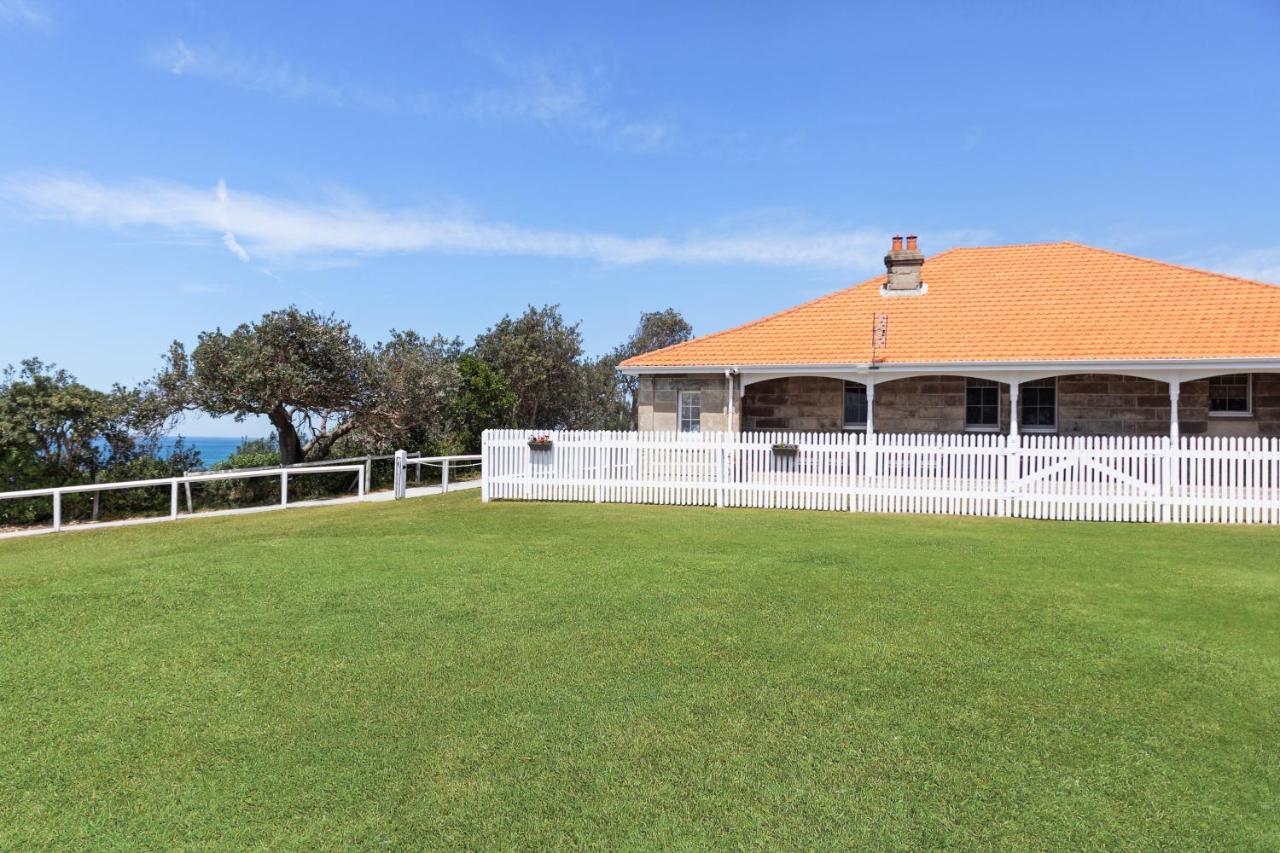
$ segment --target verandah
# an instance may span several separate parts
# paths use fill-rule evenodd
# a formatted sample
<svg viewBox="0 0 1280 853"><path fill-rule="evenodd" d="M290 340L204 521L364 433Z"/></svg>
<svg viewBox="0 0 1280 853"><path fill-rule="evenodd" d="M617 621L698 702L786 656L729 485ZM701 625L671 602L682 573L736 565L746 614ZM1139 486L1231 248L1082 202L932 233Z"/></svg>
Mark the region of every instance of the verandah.
<svg viewBox="0 0 1280 853"><path fill-rule="evenodd" d="M1203 437L1076 437L992 434L724 433L565 431L549 433L549 442L531 448L528 430L489 430L484 435L484 499L551 500L1002 516L1072 520L1196 522L1280 524L1280 439Z"/></svg>

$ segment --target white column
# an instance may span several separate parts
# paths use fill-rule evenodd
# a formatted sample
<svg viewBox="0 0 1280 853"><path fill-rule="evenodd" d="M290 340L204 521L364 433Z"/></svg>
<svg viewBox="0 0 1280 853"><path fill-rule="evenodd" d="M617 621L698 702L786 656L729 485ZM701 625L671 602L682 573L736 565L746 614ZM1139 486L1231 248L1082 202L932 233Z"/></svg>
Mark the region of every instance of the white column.
<svg viewBox="0 0 1280 853"><path fill-rule="evenodd" d="M873 417L875 393L875 385L869 381L865 383L867 401L866 434L869 438L873 435L874 429Z"/></svg>
<svg viewBox="0 0 1280 853"><path fill-rule="evenodd" d="M1019 399L1019 392L1020 382L1016 381L1009 382L1010 393L1010 413L1009 434L1012 438L1018 435Z"/></svg>
<svg viewBox="0 0 1280 853"><path fill-rule="evenodd" d="M1170 408L1170 438L1172 442L1176 444L1179 438L1179 412L1180 380L1170 380L1168 384L1169 386Z"/></svg>

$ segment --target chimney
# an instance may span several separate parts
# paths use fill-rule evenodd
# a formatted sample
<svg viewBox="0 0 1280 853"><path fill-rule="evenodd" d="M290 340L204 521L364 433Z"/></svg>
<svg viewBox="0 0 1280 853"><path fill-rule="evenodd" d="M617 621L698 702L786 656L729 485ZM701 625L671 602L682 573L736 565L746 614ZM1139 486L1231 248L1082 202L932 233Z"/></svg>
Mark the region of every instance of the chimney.
<svg viewBox="0 0 1280 853"><path fill-rule="evenodd" d="M891 251L883 258L889 275L885 290L892 292L908 292L919 291L922 285L921 272L925 257L918 249L916 235L908 235L904 249L901 236L897 236L893 238Z"/></svg>

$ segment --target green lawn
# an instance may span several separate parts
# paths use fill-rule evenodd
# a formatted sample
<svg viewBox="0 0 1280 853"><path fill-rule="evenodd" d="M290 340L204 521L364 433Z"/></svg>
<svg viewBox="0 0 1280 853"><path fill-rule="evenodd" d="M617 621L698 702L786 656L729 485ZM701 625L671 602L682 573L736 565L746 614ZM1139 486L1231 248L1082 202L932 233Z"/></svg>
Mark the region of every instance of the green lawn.
<svg viewBox="0 0 1280 853"><path fill-rule="evenodd" d="M473 492L390 504L345 506L0 542L0 848L63 847L789 847L859 845L1277 849L1280 836L1280 530L553 504L481 504Z"/></svg>

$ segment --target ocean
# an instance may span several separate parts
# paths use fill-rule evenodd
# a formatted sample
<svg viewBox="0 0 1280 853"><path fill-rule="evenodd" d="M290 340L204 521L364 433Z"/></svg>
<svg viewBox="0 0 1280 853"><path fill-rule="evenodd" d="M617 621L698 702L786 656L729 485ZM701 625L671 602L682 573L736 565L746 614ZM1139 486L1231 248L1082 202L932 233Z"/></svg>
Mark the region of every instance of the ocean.
<svg viewBox="0 0 1280 853"><path fill-rule="evenodd" d="M229 457L245 439L228 437L190 436L182 436L184 442L187 446L196 448L200 452L202 465L207 468ZM160 440L159 452L162 457L168 455L177 437L165 437Z"/></svg>

